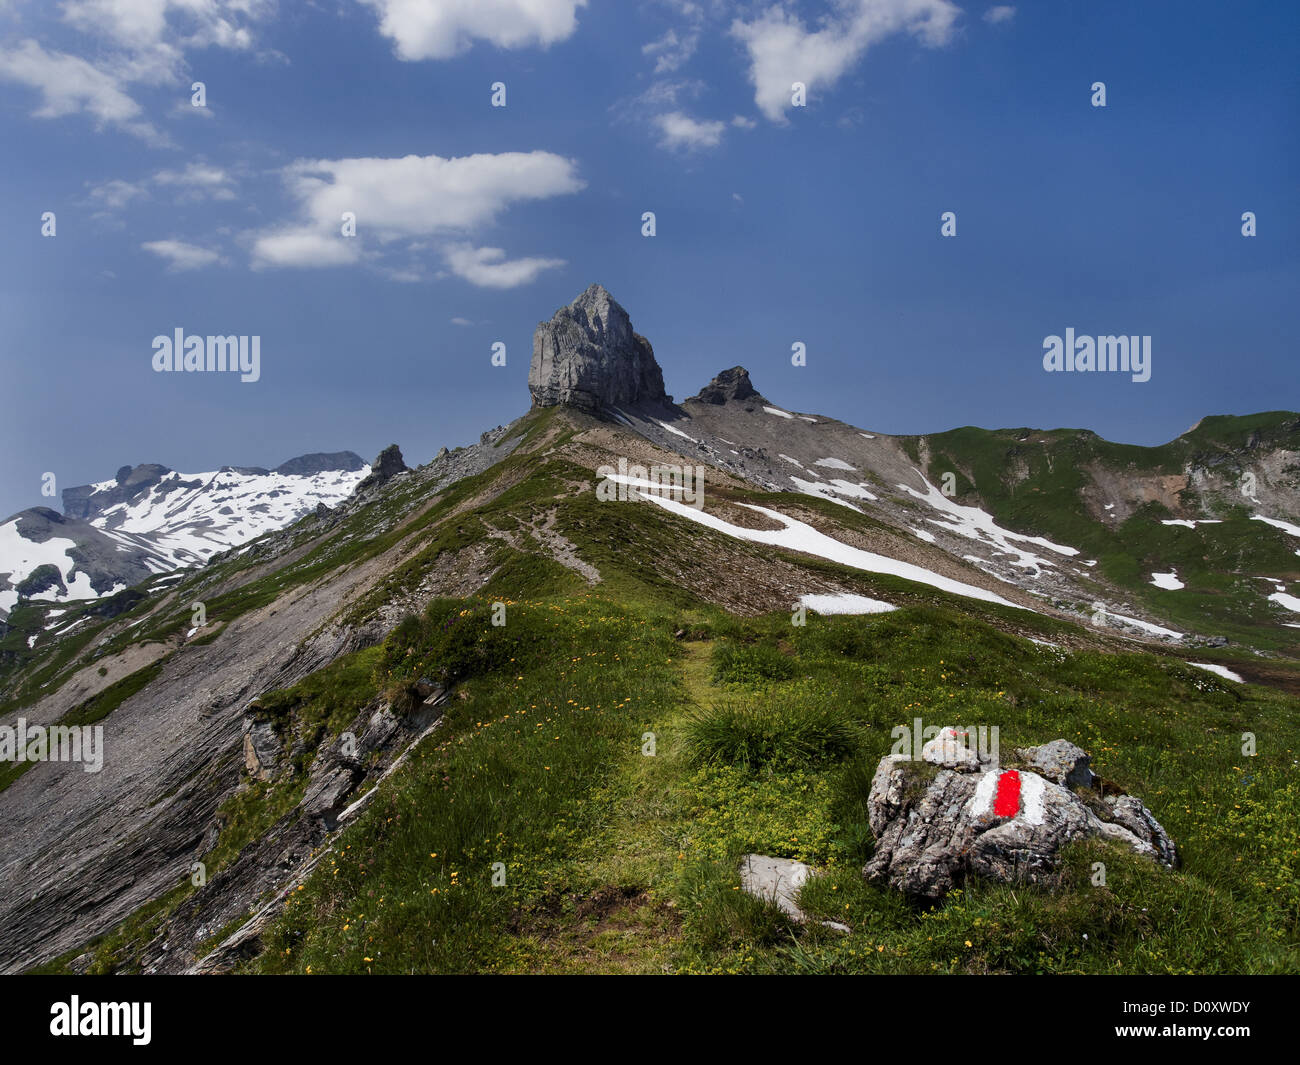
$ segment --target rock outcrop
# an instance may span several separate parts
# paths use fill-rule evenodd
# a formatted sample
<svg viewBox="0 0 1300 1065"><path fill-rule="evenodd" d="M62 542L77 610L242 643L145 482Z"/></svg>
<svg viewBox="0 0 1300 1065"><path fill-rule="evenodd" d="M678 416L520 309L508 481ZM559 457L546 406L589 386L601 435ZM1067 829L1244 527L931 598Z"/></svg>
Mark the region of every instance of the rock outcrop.
<svg viewBox="0 0 1300 1065"><path fill-rule="evenodd" d="M721 372L692 399L696 401L716 405L722 405L731 400L744 400L754 398L762 398L752 384L748 372L744 367L736 366Z"/></svg>
<svg viewBox="0 0 1300 1065"><path fill-rule="evenodd" d="M593 284L568 306L558 310L549 322L540 323L534 335L534 348L529 374L529 387L534 407L566 406L594 412L614 407L670 403L664 389L662 373L649 342L633 331L628 314L600 284Z"/></svg>
<svg viewBox="0 0 1300 1065"><path fill-rule="evenodd" d="M1063 739L1039 747L1017 750L1017 766L999 766L986 754L970 749L959 731L949 728L924 746L919 763L904 755L888 755L878 765L868 798L870 825L877 840L875 853L863 870L868 879L916 896L937 900L972 875L1002 882L1050 883L1055 879L1058 851L1066 842L1093 837L1114 840L1170 868L1177 864L1177 852L1165 829L1136 797L1093 788L1099 781L1089 767L1089 755Z"/></svg>
<svg viewBox="0 0 1300 1065"><path fill-rule="evenodd" d="M357 492L384 484L399 473L407 471L409 467L405 464L400 448L395 444L391 444L380 452L371 467L371 473L357 485Z"/></svg>

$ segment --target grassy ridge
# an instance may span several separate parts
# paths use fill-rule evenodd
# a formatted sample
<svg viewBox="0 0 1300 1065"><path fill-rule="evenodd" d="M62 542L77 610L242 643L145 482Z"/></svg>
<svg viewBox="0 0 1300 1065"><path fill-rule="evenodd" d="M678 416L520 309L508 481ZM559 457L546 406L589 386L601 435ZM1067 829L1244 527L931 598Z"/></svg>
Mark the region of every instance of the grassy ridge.
<svg viewBox="0 0 1300 1065"><path fill-rule="evenodd" d="M797 629L784 614L745 622L707 609L667 612L652 602L591 596L513 604L504 630L482 625L478 636L538 649L526 662L514 655L467 679L445 725L342 837L337 856L298 892L253 969L272 972L676 971L681 972L1235 972L1300 971L1300 799L1294 770L1300 748L1300 703L1266 689L1233 685L1210 674L1149 655L1070 654L1037 647L943 608L913 608L874 618L816 618ZM872 768L891 745L890 729L917 716L927 724L999 725L1004 748L1065 736L1091 751L1097 771L1142 797L1177 839L1185 866L1172 873L1098 843L1070 849L1062 890L974 884L935 908L920 908L862 881L860 869L872 846L863 806ZM851 925L847 937L816 926L800 929L738 890L737 861L747 850L798 858L829 870L804 892L810 911ZM805 741L776 758L751 758L734 740L754 733L754 714L802 727ZM403 633L417 657L439 637L425 625ZM1107 885L1090 882L1092 862L1106 862ZM1245 731L1256 734L1257 755L1241 754ZM701 719L722 742L700 744ZM685 627L696 642L672 640Z"/></svg>

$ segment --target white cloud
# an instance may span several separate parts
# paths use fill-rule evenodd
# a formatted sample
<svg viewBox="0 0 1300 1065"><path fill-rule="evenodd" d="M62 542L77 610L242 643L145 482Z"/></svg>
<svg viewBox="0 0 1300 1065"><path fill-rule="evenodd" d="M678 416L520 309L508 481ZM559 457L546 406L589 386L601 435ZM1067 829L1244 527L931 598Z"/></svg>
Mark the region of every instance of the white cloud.
<svg viewBox="0 0 1300 1065"><path fill-rule="evenodd" d="M257 234L253 248L253 269L272 267L310 267L317 268L347 265L359 260L359 249L355 238L344 238L337 228L331 233L307 227L287 227L281 230Z"/></svg>
<svg viewBox="0 0 1300 1065"><path fill-rule="evenodd" d="M343 211L356 213L358 227L386 238L423 235L491 223L510 204L576 192L586 185L577 177L575 161L543 151L475 155L455 158L428 156L299 161L287 168L285 175L291 194L297 198L307 217L319 226L337 230Z"/></svg>
<svg viewBox="0 0 1300 1065"><path fill-rule="evenodd" d="M119 79L79 57L59 52L48 52L36 41L28 39L15 48L0 51L0 77L23 84L40 92L42 101L32 115L41 118L55 118L81 113L92 116L98 126L113 125L146 139L158 139L158 134L148 123L138 119L142 109L124 90Z"/></svg>
<svg viewBox="0 0 1300 1065"><path fill-rule="evenodd" d="M250 24L267 17L276 9L272 0L67 0L63 6L63 20L75 28L107 40L120 47L134 51L145 51L161 45L173 48L214 46L237 50L249 49L254 43Z"/></svg>
<svg viewBox="0 0 1300 1065"><path fill-rule="evenodd" d="M154 175L153 182L161 186L179 188L187 198L198 199L209 197L214 199L227 200L235 198L232 177L221 168L202 163L189 163L183 171L163 170Z"/></svg>
<svg viewBox="0 0 1300 1065"><path fill-rule="evenodd" d="M459 316L450 319L450 323L462 327L470 327L474 325L473 321Z"/></svg>
<svg viewBox="0 0 1300 1065"><path fill-rule="evenodd" d="M654 72L657 75L671 73L678 69L694 55L699 43L699 33L686 31L680 37L674 29L669 29L662 37L643 46L642 54L656 57Z"/></svg>
<svg viewBox="0 0 1300 1065"><path fill-rule="evenodd" d="M734 127L747 130L755 128L758 124L755 120L746 116L736 115L731 119L731 125Z"/></svg>
<svg viewBox="0 0 1300 1065"><path fill-rule="evenodd" d="M518 203L574 193L585 187L574 161L542 150L445 158L434 156L297 161L282 172L288 191L297 202L300 217L295 222L253 235L253 267L347 265L365 258L373 260L384 254L385 247L400 241L408 252L425 250L431 237L436 248L447 238L457 243L442 253L455 274L490 287L514 287L560 261L548 259L507 260L499 249L476 249L464 242L465 235L496 220L507 208ZM341 237L342 214L355 214L357 237Z"/></svg>
<svg viewBox="0 0 1300 1065"><path fill-rule="evenodd" d="M730 33L745 45L750 57L750 79L755 89L755 104L772 121L784 121L784 113L791 105L791 85L801 81L810 92L830 87L853 68L871 46L898 32L909 32L927 46L937 47L948 42L960 10L949 0L841 0L837 14L823 19L816 30L809 31L798 17L776 4L752 21L734 20Z"/></svg>
<svg viewBox="0 0 1300 1065"><path fill-rule="evenodd" d="M700 121L678 111L657 116L654 120L661 134L660 145L672 149L696 149L717 147L721 140L725 125L719 121Z"/></svg>
<svg viewBox="0 0 1300 1065"><path fill-rule="evenodd" d="M142 243L141 248L166 260L170 271L179 272L202 268L223 261L218 253L187 242L175 240L163 240Z"/></svg>
<svg viewBox="0 0 1300 1065"><path fill-rule="evenodd" d="M89 196L97 204L109 210L120 210L129 204L132 200L148 196L148 192L143 186L118 179L112 179L90 189Z"/></svg>
<svg viewBox="0 0 1300 1065"><path fill-rule="evenodd" d="M87 52L90 58L48 49L33 39L0 51L0 77L23 84L41 93L41 102L33 116L48 119L83 113L93 118L100 129L110 125L159 145L169 141L141 116L141 108L128 91L133 84L166 85L187 84L185 55L186 49L216 47L243 51L253 46L252 25L275 11L273 0L67 0L60 6L64 23L94 38L95 47Z"/></svg>
<svg viewBox="0 0 1300 1065"><path fill-rule="evenodd" d="M1014 17L1016 13L1016 7L1009 5L997 5L988 9L982 17L987 23L995 25L1011 21Z"/></svg>
<svg viewBox="0 0 1300 1065"><path fill-rule="evenodd" d="M380 17L380 33L394 42L395 53L401 60L447 59L469 49L475 40L483 40L502 48L513 49L536 45L545 47L568 38L577 29L576 10L586 5L587 0L364 0Z"/></svg>
<svg viewBox="0 0 1300 1065"><path fill-rule="evenodd" d="M507 289L530 283L544 271L566 265L563 259L531 258L507 260L503 249L495 248L475 248L467 244L450 245L444 250L445 260L452 273L477 286L501 289Z"/></svg>

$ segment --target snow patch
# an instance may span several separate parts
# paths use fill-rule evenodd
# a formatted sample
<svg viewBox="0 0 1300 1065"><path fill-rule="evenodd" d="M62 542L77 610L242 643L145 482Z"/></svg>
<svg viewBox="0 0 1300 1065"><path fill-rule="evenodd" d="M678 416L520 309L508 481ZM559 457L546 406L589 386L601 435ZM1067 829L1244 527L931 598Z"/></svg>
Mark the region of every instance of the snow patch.
<svg viewBox="0 0 1300 1065"><path fill-rule="evenodd" d="M1209 671L1231 681L1238 683L1244 683L1243 678L1239 675L1225 667L1219 664L1211 663L1187 662L1186 664Z"/></svg>
<svg viewBox="0 0 1300 1065"><path fill-rule="evenodd" d="M906 484L898 484L899 488L945 514L943 519L926 519L931 523L963 537L992 545L1013 558L1012 565L1032 571L1032 575L1038 576L1042 567L1052 567L1053 563L1010 542L1012 541L1032 544L1066 556L1079 555L1078 549L1054 543L1042 537L1017 534L997 525L991 515L976 507L963 506L943 494L938 488L926 481L920 471L915 470L927 490L924 494Z"/></svg>
<svg viewBox="0 0 1300 1065"><path fill-rule="evenodd" d="M1269 525L1280 529L1292 536L1300 537L1300 526L1295 525L1287 522L1258 515L1252 515L1251 520L1261 521Z"/></svg>
<svg viewBox="0 0 1300 1065"><path fill-rule="evenodd" d="M656 419L651 419L662 428L671 433L694 443L699 442L684 432L668 424Z"/></svg>
<svg viewBox="0 0 1300 1065"><path fill-rule="evenodd" d="M820 595L812 594L802 596L799 601L801 605L819 614L826 615L840 614L847 615L860 615L884 613L898 609L894 604L850 593Z"/></svg>
<svg viewBox="0 0 1300 1065"><path fill-rule="evenodd" d="M792 414L776 408L765 406L764 405L763 410L770 414L779 416L787 419L791 419L795 418Z"/></svg>
<svg viewBox="0 0 1300 1065"><path fill-rule="evenodd" d="M809 554L865 571L897 576L965 597L1012 607L1019 606L985 589L948 578L913 564L907 563L843 544L803 523L767 508L750 504L740 504L781 524L783 528L775 530L756 530L734 525L716 516L693 508L671 499L642 494L643 498L681 516L738 539L780 547Z"/></svg>
<svg viewBox="0 0 1300 1065"><path fill-rule="evenodd" d="M1143 631L1153 634L1181 640L1184 634L1139 619L1126 616L1107 610L1105 613L1107 618L1112 618Z"/></svg>
<svg viewBox="0 0 1300 1065"><path fill-rule="evenodd" d="M1269 600L1277 603L1287 609L1294 612L1300 612L1300 598L1295 597L1282 592L1276 592L1268 596Z"/></svg>
<svg viewBox="0 0 1300 1065"><path fill-rule="evenodd" d="M1177 576L1176 571L1172 570L1168 573L1153 573L1151 579L1150 583L1159 588L1170 590L1177 590L1182 589L1186 586Z"/></svg>

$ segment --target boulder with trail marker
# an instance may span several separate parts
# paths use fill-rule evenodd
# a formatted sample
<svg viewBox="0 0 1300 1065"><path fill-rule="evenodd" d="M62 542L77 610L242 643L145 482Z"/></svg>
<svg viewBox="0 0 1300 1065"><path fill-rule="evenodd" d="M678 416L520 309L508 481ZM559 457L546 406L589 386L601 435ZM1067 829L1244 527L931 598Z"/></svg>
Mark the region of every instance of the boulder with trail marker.
<svg viewBox="0 0 1300 1065"><path fill-rule="evenodd" d="M863 870L868 879L919 897L938 899L973 875L1001 882L1053 883L1056 876L1060 846L1077 839L1096 837L1114 840L1170 868L1178 863L1176 847L1158 821L1138 798L1122 793L1090 772L1086 753L1064 740L1016 751L1018 763L1002 765L967 746L962 733L948 727L926 749L918 762L906 755L887 755L878 765L868 797L869 822L876 839L876 850Z"/></svg>

